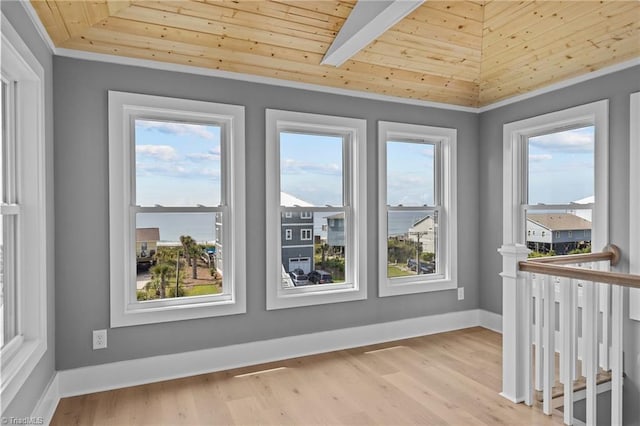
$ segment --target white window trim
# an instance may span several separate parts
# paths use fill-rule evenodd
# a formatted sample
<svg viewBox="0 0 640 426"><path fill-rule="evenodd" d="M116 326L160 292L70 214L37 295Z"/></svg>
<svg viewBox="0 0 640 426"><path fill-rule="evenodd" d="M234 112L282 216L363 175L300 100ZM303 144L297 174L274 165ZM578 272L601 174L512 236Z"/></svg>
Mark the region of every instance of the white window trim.
<svg viewBox="0 0 640 426"><path fill-rule="evenodd" d="M457 129L378 121L378 159L379 237L379 296L382 297L454 289L458 286L457 273ZM435 173L440 172L440 203L438 223L440 236L438 251L442 273L433 275L428 274L392 279L387 277L387 146L387 142L395 137L404 140L427 140L436 142L440 145L441 155L440 165L436 164Z"/></svg>
<svg viewBox="0 0 640 426"><path fill-rule="evenodd" d="M310 241L313 239L312 230L313 229L301 229L300 232L300 240L303 241ZM307 239L304 234L308 234L309 236Z"/></svg>
<svg viewBox="0 0 640 426"><path fill-rule="evenodd" d="M333 303L366 299L367 295L366 213L366 120L342 117L267 109L266 114L266 235L269 246L266 252L267 258L267 295L266 306L268 310ZM281 225L280 188L279 132L293 127L322 133L339 131L349 134L350 166L344 169L345 189L351 192L351 206L353 219L351 253L353 282L342 285L321 285L283 289L281 283L282 279L281 250L279 242ZM313 211L312 208L300 208L301 211Z"/></svg>
<svg viewBox="0 0 640 426"><path fill-rule="evenodd" d="M285 240L289 241L292 240L292 230L290 229L285 229Z"/></svg>
<svg viewBox="0 0 640 426"><path fill-rule="evenodd" d="M503 130L503 245L525 244L523 226L526 226L522 211L522 206L526 165L524 155L524 142L530 137L583 126L595 125L594 141L595 171L594 195L596 202L593 209L593 220L592 247L596 252L608 245L608 183L609 179L608 166L608 99L591 103L510 123L504 125Z"/></svg>
<svg viewBox="0 0 640 426"><path fill-rule="evenodd" d="M239 106L147 95L109 91L109 156L110 228L110 269L111 327L116 327L246 313L246 267L245 172L244 107ZM225 281L222 295L202 296L191 298L180 298L141 303L135 300L135 289L128 280L135 272L134 242L135 228L135 218L132 179L134 168L132 132L130 128L130 119L142 113L155 117L177 120L181 118L188 121L196 117L203 122L224 122L222 143L226 145L221 149L226 152L221 171L226 174L224 212L223 242L225 246Z"/></svg>
<svg viewBox="0 0 640 426"><path fill-rule="evenodd" d="M630 272L634 274L640 274L640 223L637 219L640 215L640 169L637 164L640 164L640 92L630 94L630 183L629 187L630 193L630 222L629 226L630 244L629 256L630 262ZM630 298L629 315L632 320L640 321L640 289L630 289Z"/></svg>
<svg viewBox="0 0 640 426"><path fill-rule="evenodd" d="M308 211L304 211L300 213L300 218L303 219L309 219L313 218L313 213Z"/></svg>
<svg viewBox="0 0 640 426"><path fill-rule="evenodd" d="M1 57L2 74L18 82L18 98L15 122L20 139L16 149L17 192L20 197L21 211L17 229L18 239L16 271L18 275L17 298L18 322L17 337L7 344L1 355L1 389L2 413L12 401L47 350L47 262L31 262L29 252L47 253L47 237L46 220L48 208L46 203L45 126L44 69L3 14L1 21Z"/></svg>

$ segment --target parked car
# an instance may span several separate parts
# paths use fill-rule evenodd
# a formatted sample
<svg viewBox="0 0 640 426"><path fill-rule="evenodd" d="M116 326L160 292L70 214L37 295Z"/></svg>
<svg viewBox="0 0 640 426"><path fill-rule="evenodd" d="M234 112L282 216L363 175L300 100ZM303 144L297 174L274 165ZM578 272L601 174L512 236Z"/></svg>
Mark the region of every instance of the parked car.
<svg viewBox="0 0 640 426"><path fill-rule="evenodd" d="M302 269L297 268L289 272L289 274L293 282L294 286L298 286L307 285L309 281L308 282L308 277L304 272Z"/></svg>
<svg viewBox="0 0 640 426"><path fill-rule="evenodd" d="M431 261L432 262L422 262L421 260L420 265L420 274L430 274L435 272L435 262ZM416 263L415 259L409 259L407 263L407 267L412 271L416 271Z"/></svg>
<svg viewBox="0 0 640 426"><path fill-rule="evenodd" d="M325 271L321 270L314 270L309 273L308 276L309 281L313 282L315 284L320 284L331 283L333 282L331 274Z"/></svg>

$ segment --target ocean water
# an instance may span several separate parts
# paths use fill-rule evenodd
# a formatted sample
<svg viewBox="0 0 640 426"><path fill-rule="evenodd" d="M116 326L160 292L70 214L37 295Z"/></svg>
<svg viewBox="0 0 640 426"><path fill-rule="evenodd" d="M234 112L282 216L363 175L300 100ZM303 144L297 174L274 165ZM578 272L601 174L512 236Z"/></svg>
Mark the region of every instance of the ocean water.
<svg viewBox="0 0 640 426"><path fill-rule="evenodd" d="M136 228L159 228L160 234L160 242L179 242L180 236L185 235L190 236L199 243L205 243L215 241L216 232L215 213L138 213L136 219Z"/></svg>
<svg viewBox="0 0 640 426"><path fill-rule="evenodd" d="M136 228L160 228L160 242L179 242L180 235L188 235L200 243L215 242L216 234L215 213L138 213L136 220ZM426 212L412 211L410 212L393 212L389 215L388 224L389 235L404 235L414 223L428 215ZM325 216L335 214L336 212L314 215L314 234L326 238L326 231L322 227L328 223Z"/></svg>

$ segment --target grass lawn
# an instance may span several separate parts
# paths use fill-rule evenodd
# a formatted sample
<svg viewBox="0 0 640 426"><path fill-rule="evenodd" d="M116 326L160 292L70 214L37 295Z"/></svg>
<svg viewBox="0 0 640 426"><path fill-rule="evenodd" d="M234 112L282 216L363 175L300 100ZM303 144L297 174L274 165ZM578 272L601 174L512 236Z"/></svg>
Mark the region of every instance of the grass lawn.
<svg viewBox="0 0 640 426"><path fill-rule="evenodd" d="M413 275L408 271L403 270L396 266L392 265L388 265L387 270L388 271L387 276L391 278L395 277L399 277Z"/></svg>
<svg viewBox="0 0 640 426"><path fill-rule="evenodd" d="M192 296L205 295L212 294L216 294L220 292L220 289L218 285L210 284L212 285L201 285L190 287L186 287L184 297Z"/></svg>

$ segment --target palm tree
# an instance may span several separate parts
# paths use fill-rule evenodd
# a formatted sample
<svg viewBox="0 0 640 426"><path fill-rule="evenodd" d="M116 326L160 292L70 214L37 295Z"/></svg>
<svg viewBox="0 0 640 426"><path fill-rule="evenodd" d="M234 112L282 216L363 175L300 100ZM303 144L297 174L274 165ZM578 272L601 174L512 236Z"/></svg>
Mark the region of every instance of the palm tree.
<svg viewBox="0 0 640 426"><path fill-rule="evenodd" d="M154 266L151 269L152 276L154 281L159 285L159 297L163 299L166 297L165 289L169 277L175 270L172 264L166 263L159 263Z"/></svg>
<svg viewBox="0 0 640 426"><path fill-rule="evenodd" d="M197 279L197 260L200 256L202 253L202 247L194 242L188 247L188 251L187 252L189 257L191 257L192 261L192 277L193 279Z"/></svg>
<svg viewBox="0 0 640 426"><path fill-rule="evenodd" d="M321 262L323 267L324 267L326 259L326 255L329 249L329 245L325 243L324 243L320 245L321 253Z"/></svg>
<svg viewBox="0 0 640 426"><path fill-rule="evenodd" d="M190 247L195 244L195 240L190 236L186 235L187 236L184 235L180 236L180 241L183 247L187 262L187 264L191 264L191 262Z"/></svg>

